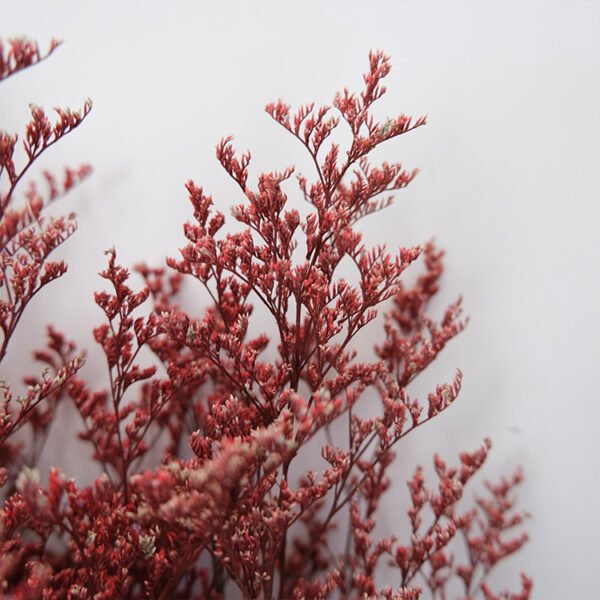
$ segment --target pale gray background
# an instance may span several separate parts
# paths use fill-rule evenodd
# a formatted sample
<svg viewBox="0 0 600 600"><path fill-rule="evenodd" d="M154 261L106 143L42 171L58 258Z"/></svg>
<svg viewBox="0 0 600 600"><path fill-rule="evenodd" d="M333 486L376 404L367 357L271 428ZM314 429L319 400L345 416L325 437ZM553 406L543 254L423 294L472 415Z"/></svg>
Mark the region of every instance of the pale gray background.
<svg viewBox="0 0 600 600"><path fill-rule="evenodd" d="M95 100L91 118L39 165L50 168L87 161L95 167L94 177L62 203L58 212L77 211L81 228L63 251L71 266L69 274L40 297L31 309L3 374L15 379L21 362L38 340L40 328L51 319L89 349L91 361L98 364L90 329L101 317L91 298L104 262L103 249L114 245L127 266L144 259L155 265L182 245L181 225L190 214L183 184L189 177L202 184L225 207L242 199L214 159L214 146L222 135L235 134L237 147L254 151L254 173L296 163L307 173L310 168L298 145L263 112L264 103L281 97L295 104L313 99L328 103L339 88L360 86L369 48L382 48L392 56L394 67L378 114L383 118L401 113L430 115L428 127L388 144L379 156L423 171L388 212L364 222L366 239L404 246L435 237L447 251L444 302L463 292L471 324L447 350L415 392L423 393L436 382L449 379L457 365L465 374L462 396L451 410L408 442L393 494L386 502L382 532L394 531L406 472L438 450L451 460L458 450L475 448L486 434L496 443L485 474L491 477L521 462L528 478L521 492L522 505L532 512L530 545L498 575L497 582L515 583L520 567L536 579L535 599L599 598L600 528L597 512L600 489L598 371L600 363L599 264L600 6L599 2L256 2L252 3L132 2L10 2L0 2L0 36L26 34L46 44L52 34L66 42L50 60L0 86L1 127L21 133L30 103L78 107L87 95ZM58 463L84 483L94 475L86 466L87 449L66 444L76 423L65 414L64 429L55 434L43 464ZM86 368L89 376L102 383L103 370Z"/></svg>

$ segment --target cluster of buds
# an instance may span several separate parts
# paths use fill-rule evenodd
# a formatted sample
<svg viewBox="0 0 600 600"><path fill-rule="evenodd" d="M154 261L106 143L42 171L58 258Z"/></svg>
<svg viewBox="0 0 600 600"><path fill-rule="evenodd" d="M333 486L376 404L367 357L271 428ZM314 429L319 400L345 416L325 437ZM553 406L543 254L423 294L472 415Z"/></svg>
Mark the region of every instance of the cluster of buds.
<svg viewBox="0 0 600 600"><path fill-rule="evenodd" d="M460 299L449 306L438 321L427 315L429 301L437 294L443 269L442 254L432 243L393 251L364 242L357 223L393 204L393 193L406 187L418 173L397 163L369 164L373 149L426 124L405 114L379 122L372 107L384 94L391 61L381 52L372 52L362 91L337 93L331 106L304 105L295 111L281 101L267 105L266 112L306 148L315 174L295 176L309 210L305 216L287 200L295 167L260 175L254 187L249 177L250 153L237 154L229 136L217 144L217 158L243 197L229 212L237 224L234 233L227 231L225 215L214 209L212 197L191 181L186 184L194 219L183 226L187 243L165 268L135 267L145 286L135 291L114 249L107 250L107 267L100 274L109 288L94 294L104 320L92 332L106 359L107 385L97 390L80 376L83 356L65 336L49 326L47 348L34 353L44 372L26 378L27 395L17 397L5 381L0 411L0 594L18 598L297 598L378 598L416 600L428 592L431 598L528 599L533 585L524 575L520 593L492 592L488 575L527 541L526 533L511 534L527 515L515 509L513 491L522 474L486 486L489 494L464 509L466 485L480 472L490 448L488 439L477 451L460 455L457 468L434 456L435 486L428 485L425 470L418 466L408 484L410 500L405 510L408 536L397 530L380 539L374 534L382 498L390 486L389 472L401 440L448 409L460 393L462 374L434 389L424 401L411 396L410 384L464 327ZM67 169L63 181L45 172L46 196L32 183L21 207L15 202L17 186L39 155L82 123L92 106L87 101L81 111L58 110L55 124L35 105L24 139L25 165L15 166L16 135L0 133L0 176L8 178L0 194L0 362L28 302L41 288L66 272L66 265L48 258L76 229L72 217L45 220L43 209L88 175L90 168ZM92 486L81 488L54 468L45 486L36 466L60 401L66 401L81 417L80 439L86 443L98 473ZM0 47L0 79L46 58L32 41L14 40ZM382 337L370 360L357 360L357 336L384 310ZM184 279L197 279L210 302L201 313L185 310ZM271 318L272 328L252 335L256 304ZM413 285L405 286L403 272L419 260L425 266ZM304 459L315 445L321 448L320 465L308 470ZM336 141L340 127L348 130L352 139L345 149ZM341 275L343 263L356 269L356 284ZM381 567L394 575L395 587L381 583ZM23 444L16 434L30 433L31 444Z"/></svg>

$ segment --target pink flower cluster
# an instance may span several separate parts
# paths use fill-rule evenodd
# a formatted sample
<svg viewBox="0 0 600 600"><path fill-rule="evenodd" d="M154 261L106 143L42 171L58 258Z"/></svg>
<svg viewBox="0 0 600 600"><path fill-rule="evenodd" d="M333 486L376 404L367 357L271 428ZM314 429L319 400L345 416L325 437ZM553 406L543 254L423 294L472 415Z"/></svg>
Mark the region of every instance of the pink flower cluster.
<svg viewBox="0 0 600 600"><path fill-rule="evenodd" d="M217 159L239 187L244 200L230 211L238 225L232 233L204 190L190 181L187 186L194 219L183 226L187 241L178 258L168 258L167 268L135 267L146 286L136 291L113 249L107 251L108 265L101 275L108 287L94 296L104 319L93 333L106 358L107 387L97 390L79 376L83 356L65 336L49 326L47 348L33 355L45 368L40 375L26 377L27 394L15 395L6 381L0 414L0 595L16 599L215 598L383 598L400 600L470 598L526 600L531 595L532 581L523 574L520 593L492 592L488 575L527 541L526 533L512 531L527 516L515 508L514 489L522 474L487 485L487 493L470 503L464 490L484 464L491 442L460 456L456 467L434 457L432 484L420 465L408 482L409 500L405 508L407 533L393 532L380 539L375 531L381 498L389 487L397 442L450 407L460 392L462 373L421 400L408 396L411 382L463 328L460 300L447 308L439 322L427 315L428 302L439 292L443 254L432 244L393 251L363 242L358 221L392 204L392 193L407 186L416 175L398 163L372 166L368 157L377 146L426 124L405 115L379 123L371 108L386 92L382 82L391 69L388 57L373 51L361 93L338 92L331 106L304 105L295 111L281 101L267 105L267 113L305 147L314 167L314 180L298 173L296 180L309 209L304 217L288 200L294 168L260 175L255 186L249 182L250 153L238 155L227 137L217 147ZM46 219L44 208L90 174L88 166L67 170L62 180L44 172L45 193L33 182L20 200L14 191L39 155L82 123L92 107L88 100L81 111L58 110L54 124L42 109L33 105L24 138L25 164L15 166L16 135L0 133L0 318L2 358L31 298L68 268L49 255L75 231L74 217ZM44 484L36 467L59 403L69 402L82 418L79 438L87 443L98 475L93 486L82 488L55 468ZM1 80L44 59L58 46L54 41L46 55L31 41L15 40L0 45ZM386 309L380 343L369 361L357 361L356 336ZM185 311L181 290L185 279L195 279L205 288L209 305L200 315ZM256 303L269 315L273 326L263 334L250 334ZM321 469L307 470L303 456L316 443L321 449ZM414 284L406 286L401 275L420 257L424 268ZM353 139L346 149L333 140L339 126L347 127ZM342 261L354 265L358 283L350 283L339 274ZM363 402L380 407L376 416L364 417Z"/></svg>

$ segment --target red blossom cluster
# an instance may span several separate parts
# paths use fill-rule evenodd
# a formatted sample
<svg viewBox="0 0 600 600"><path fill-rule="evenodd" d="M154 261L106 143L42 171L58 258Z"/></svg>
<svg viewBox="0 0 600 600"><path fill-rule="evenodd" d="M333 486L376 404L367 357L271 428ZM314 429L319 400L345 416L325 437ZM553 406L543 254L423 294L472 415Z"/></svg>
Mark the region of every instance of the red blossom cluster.
<svg viewBox="0 0 600 600"><path fill-rule="evenodd" d="M463 328L460 300L449 307L438 322L427 315L428 303L438 293L443 257L433 244L394 251L364 243L356 222L390 205L392 193L405 187L416 176L398 163L372 166L367 157L377 146L426 124L404 115L379 123L371 107L386 91L381 82L391 69L388 57L374 51L361 93L338 92L331 106L304 105L295 111L281 101L266 106L267 113L306 148L315 170L314 181L300 174L295 177L309 210L305 217L288 201L294 168L260 175L255 187L249 181L250 154L237 155L228 137L217 146L217 159L240 189L244 200L230 211L239 227L228 233L225 219L201 187L187 183L194 219L183 227L187 241L178 258L167 259L167 268L135 267L145 284L139 292L130 285L130 272L118 263L115 250L107 250L106 289L94 295L104 319L93 333L106 358L107 386L96 390L77 373L84 361L74 344L50 326L47 349L34 353L44 372L26 378L27 394L15 396L5 381L0 419L0 484L4 502L0 511L0 595L17 599L214 598L383 598L400 600L471 598L524 600L530 597L531 581L523 575L521 592L494 594L487 578L499 562L516 552L526 541L526 533L512 533L526 515L515 509L513 489L521 480L520 472L496 485L487 483L487 495L464 507L465 487L482 467L490 447L488 439L477 451L461 454L456 468L434 457L435 486L420 465L408 483L407 534L396 531L381 539L375 531L380 502L389 486L397 442L447 409L460 392L462 375L432 391L424 401L408 396L411 382ZM1 360L29 301L40 289L66 272L66 264L49 260L49 254L75 231L73 217L45 219L44 207L88 175L89 167L67 170L62 182L45 172L46 195L32 182L19 205L14 190L40 154L79 125L91 109L88 101L80 113L60 109L54 125L42 109L33 105L23 144L27 161L15 167L16 135L0 133L0 259ZM55 468L44 485L35 466L60 402L70 402L81 418L79 438L88 444L98 474L93 486L81 488ZM0 47L0 75L2 79L44 58L32 41L14 40ZM381 339L370 361L357 361L356 335L370 324L388 302ZM180 291L185 278L199 280L210 303L200 315L186 312ZM250 335L256 302L272 319L273 328L259 335ZM316 443L321 447L321 469L306 470L305 450ZM413 285L406 286L401 275L421 255L424 269ZM338 126L347 126L353 140L345 150L333 140ZM355 267L358 283L352 284L340 275L342 261ZM364 417L363 402L380 407L376 416ZM340 424L347 433L337 439Z"/></svg>

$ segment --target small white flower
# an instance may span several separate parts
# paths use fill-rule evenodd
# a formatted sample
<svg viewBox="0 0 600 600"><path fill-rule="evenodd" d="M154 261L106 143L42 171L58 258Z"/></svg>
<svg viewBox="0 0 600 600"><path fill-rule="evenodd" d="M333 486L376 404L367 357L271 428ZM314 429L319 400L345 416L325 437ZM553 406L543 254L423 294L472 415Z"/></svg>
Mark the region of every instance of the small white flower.
<svg viewBox="0 0 600 600"><path fill-rule="evenodd" d="M38 469L32 468L25 466L19 474L16 481L15 486L19 492L24 493L25 489L31 485L38 486L40 479L40 475Z"/></svg>

